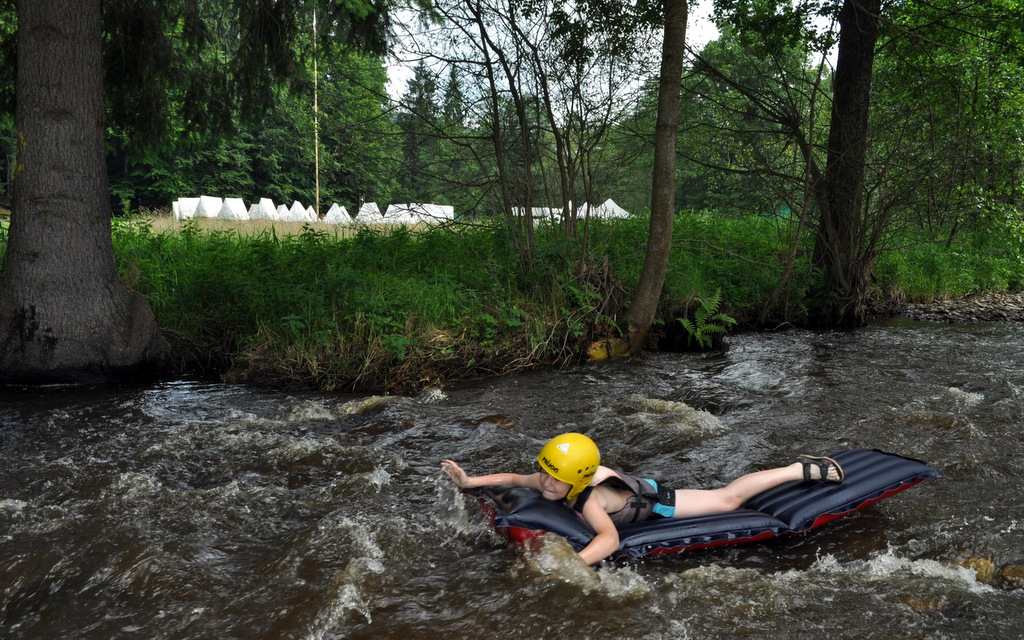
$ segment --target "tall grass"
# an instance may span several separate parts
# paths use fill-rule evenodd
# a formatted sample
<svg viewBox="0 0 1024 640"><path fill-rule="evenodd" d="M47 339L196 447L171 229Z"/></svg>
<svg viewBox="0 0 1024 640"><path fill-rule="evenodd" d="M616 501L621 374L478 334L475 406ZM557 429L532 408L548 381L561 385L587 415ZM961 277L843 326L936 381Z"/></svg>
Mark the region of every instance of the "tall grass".
<svg viewBox="0 0 1024 640"><path fill-rule="evenodd" d="M295 385L310 383L324 389L353 388L407 388L431 377L456 377L488 371L498 372L572 355L580 347L554 341L564 305L552 304L557 289L551 286L522 289L516 282L515 259L499 228L428 229L414 233L403 228L361 231L347 238L307 227L299 234L210 232L188 224L176 231L157 233L144 221L136 220L115 225L115 247L125 279L150 300L159 323L193 351L194 358L228 370L232 379Z"/></svg>
<svg viewBox="0 0 1024 640"><path fill-rule="evenodd" d="M699 307L702 300L719 292L731 315L745 325L755 322L783 273L783 256L787 255L794 230L794 224L788 219L762 216L740 217L724 217L711 212L684 211L676 215L673 230L672 252L661 299L662 315L667 319L685 314ZM644 216L623 220L599 221L595 229L595 249L608 254L617 273L623 278L627 290L633 291L641 273L647 236L648 219ZM798 322L804 297L813 284L815 272L811 267L809 242L804 238L805 247L798 252L793 275L788 288L789 297L781 300L772 314Z"/></svg>
<svg viewBox="0 0 1024 640"><path fill-rule="evenodd" d="M928 302L939 299L958 298L973 293L1014 292L1024 289L1024 256L1021 251L1021 242L1012 234L984 231L961 231L950 245L945 237L922 232L908 233L898 239L895 247L881 256L876 267L876 277L879 289L891 297L912 302Z"/></svg>

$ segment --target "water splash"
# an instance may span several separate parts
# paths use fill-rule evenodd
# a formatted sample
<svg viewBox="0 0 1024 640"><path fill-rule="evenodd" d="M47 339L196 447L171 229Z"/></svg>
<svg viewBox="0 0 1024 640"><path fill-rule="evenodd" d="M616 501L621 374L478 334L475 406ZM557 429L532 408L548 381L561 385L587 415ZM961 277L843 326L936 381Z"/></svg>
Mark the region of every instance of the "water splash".
<svg viewBox="0 0 1024 640"><path fill-rule="evenodd" d="M599 588L601 581L597 572L583 561L569 543L562 537L552 534L544 534L533 543L519 558L510 571L512 578L519 578L525 574L544 579L568 583L578 587L585 595Z"/></svg>
<svg viewBox="0 0 1024 640"><path fill-rule="evenodd" d="M628 566L603 565L598 567L588 566L565 539L553 534L544 534L528 549L524 551L510 569L510 574L514 579L529 576L542 581L552 581L572 585L584 595L597 594L616 599L633 598L644 598L652 592L653 587L643 576Z"/></svg>
<svg viewBox="0 0 1024 640"><path fill-rule="evenodd" d="M4 499L0 501L0 514L7 518L11 518L21 516L27 505L26 501L14 499Z"/></svg>
<svg viewBox="0 0 1024 640"><path fill-rule="evenodd" d="M421 404L437 404L447 400L448 396L443 391L440 387L430 387L421 392L416 398L416 401Z"/></svg>
<svg viewBox="0 0 1024 640"><path fill-rule="evenodd" d="M152 474L140 472L126 472L119 475L112 484L110 490L111 498L122 504L139 503L148 503L154 495L161 492L163 488L158 480Z"/></svg>
<svg viewBox="0 0 1024 640"><path fill-rule="evenodd" d="M993 588L978 581L975 571L961 565L948 565L932 559L911 559L900 555L898 551L890 546L887 550L867 560L842 563L834 556L830 555L819 557L810 570L828 575L840 575L847 579L854 578L865 583L880 582L891 584L902 584L912 590L926 591L934 588L940 581L944 586L944 591L961 591L969 593L992 593Z"/></svg>
<svg viewBox="0 0 1024 640"><path fill-rule="evenodd" d="M363 398L346 402L337 410L342 416L360 415L379 412L383 410L392 403L396 401L397 397L393 396L370 396Z"/></svg>
<svg viewBox="0 0 1024 640"><path fill-rule="evenodd" d="M953 398L956 405L966 408L976 406L985 399L984 394L980 393L966 391L957 387L949 387L947 390L948 394Z"/></svg>
<svg viewBox="0 0 1024 640"><path fill-rule="evenodd" d="M304 399L300 401L295 401L289 413L285 418L288 423L301 423L305 422L330 420L335 417L334 413L327 405L324 401L318 400Z"/></svg>
<svg viewBox="0 0 1024 640"><path fill-rule="evenodd" d="M470 503L475 507L475 501L463 494L447 477L433 477L426 480L435 484L435 520L438 524L452 528L460 535L473 535L489 529L482 524L480 508L469 508Z"/></svg>
<svg viewBox="0 0 1024 640"><path fill-rule="evenodd" d="M339 530L349 534L349 540L355 544L354 557L346 564L345 568L335 573L332 579L330 592L326 596L327 602L317 616L305 638L309 640L321 640L338 628L350 612L355 612L365 618L367 624L372 623L371 603L369 597L364 593L371 578L383 574L385 570L383 559L385 554L375 539L373 527L349 517L342 517L330 527L336 536Z"/></svg>
<svg viewBox="0 0 1024 640"><path fill-rule="evenodd" d="M697 409L683 402L652 398L646 397L640 394L632 394L626 398L627 405L651 417L651 421L663 427L667 427L683 433L701 435L711 435L721 433L728 430L717 417L706 411Z"/></svg>

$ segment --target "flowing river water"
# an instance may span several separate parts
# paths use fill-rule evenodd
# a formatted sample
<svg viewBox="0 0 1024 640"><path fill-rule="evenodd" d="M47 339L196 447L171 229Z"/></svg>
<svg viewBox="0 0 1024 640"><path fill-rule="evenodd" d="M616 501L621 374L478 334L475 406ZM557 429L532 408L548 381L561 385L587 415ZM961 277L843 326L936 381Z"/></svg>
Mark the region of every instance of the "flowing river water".
<svg viewBox="0 0 1024 640"><path fill-rule="evenodd" d="M832 638L1018 638L1024 636L1024 592L985 582L961 564L973 556L1001 566L1024 558L1024 369L1024 324L951 325L896 323L849 332L793 331L735 336L726 355L664 354L479 381L428 391L416 398L287 393L187 381L120 390L71 388L0 391L0 637L11 639L110 638L226 639L445 638L765 638L775 636ZM556 539L534 553L508 547L490 531L475 502L459 494L439 472L438 461L454 457L472 473L533 470L537 450L550 436L569 429L585 431L601 445L605 463L689 487L713 487L751 470L790 462L796 454L873 447L926 460L946 475L809 533L742 546L604 564L594 572L576 566Z"/></svg>

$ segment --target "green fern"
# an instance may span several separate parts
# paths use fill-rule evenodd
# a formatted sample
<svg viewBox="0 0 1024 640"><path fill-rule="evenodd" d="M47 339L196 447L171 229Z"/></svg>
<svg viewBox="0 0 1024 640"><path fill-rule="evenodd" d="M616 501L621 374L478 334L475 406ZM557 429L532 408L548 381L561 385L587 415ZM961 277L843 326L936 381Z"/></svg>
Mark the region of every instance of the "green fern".
<svg viewBox="0 0 1024 640"><path fill-rule="evenodd" d="M696 300L699 304L693 320L686 318L679 318L680 322L688 334L688 345L695 339L701 347L706 349L711 347L713 334L723 334L727 332L729 327L736 324L736 320L723 312L719 311L721 300L721 292L719 288L713 295Z"/></svg>

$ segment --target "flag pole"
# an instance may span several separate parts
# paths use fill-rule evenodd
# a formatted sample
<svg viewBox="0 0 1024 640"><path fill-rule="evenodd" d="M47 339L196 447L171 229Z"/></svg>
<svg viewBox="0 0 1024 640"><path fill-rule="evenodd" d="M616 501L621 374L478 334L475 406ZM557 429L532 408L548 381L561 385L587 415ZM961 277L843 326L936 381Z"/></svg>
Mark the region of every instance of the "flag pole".
<svg viewBox="0 0 1024 640"><path fill-rule="evenodd" d="M316 14L314 5L313 12L313 26L312 38L313 42L314 82L314 97L313 114L314 136L315 180L315 209L318 220L320 215L320 192L319 169L319 129L318 106L318 69L317 52L316 29Z"/></svg>

